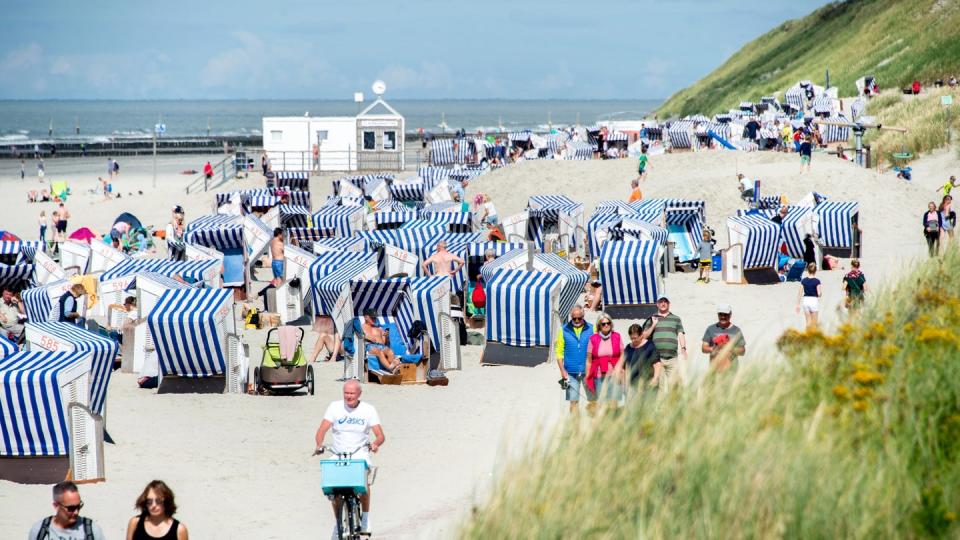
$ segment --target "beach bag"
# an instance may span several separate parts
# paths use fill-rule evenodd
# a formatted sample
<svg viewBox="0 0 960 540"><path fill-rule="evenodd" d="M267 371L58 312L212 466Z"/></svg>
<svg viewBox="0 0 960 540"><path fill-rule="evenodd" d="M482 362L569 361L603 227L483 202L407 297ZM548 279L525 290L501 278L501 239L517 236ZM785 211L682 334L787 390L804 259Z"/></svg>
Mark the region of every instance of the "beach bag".
<svg viewBox="0 0 960 540"><path fill-rule="evenodd" d="M931 233L935 233L939 231L939 223L935 220L926 220L926 232Z"/></svg>
<svg viewBox="0 0 960 540"><path fill-rule="evenodd" d="M444 372L439 370L430 370L427 375L426 382L429 386L446 386L450 383Z"/></svg>
<svg viewBox="0 0 960 540"><path fill-rule="evenodd" d="M479 308L484 308L486 301L486 296L484 288L482 282L478 281L473 291L471 298L474 307Z"/></svg>

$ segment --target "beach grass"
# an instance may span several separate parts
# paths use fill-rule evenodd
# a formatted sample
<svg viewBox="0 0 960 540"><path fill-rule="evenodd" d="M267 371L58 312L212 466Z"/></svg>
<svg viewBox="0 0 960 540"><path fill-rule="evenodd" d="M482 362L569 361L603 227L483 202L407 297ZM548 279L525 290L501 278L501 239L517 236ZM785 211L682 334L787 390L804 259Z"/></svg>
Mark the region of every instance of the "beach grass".
<svg viewBox="0 0 960 540"><path fill-rule="evenodd" d="M709 375L701 386L663 396L642 396L592 422L568 425L546 446L537 446L522 460L505 465L493 494L471 517L460 533L467 538L910 538L956 538L960 533L960 336L954 331L960 324L960 253L954 245L946 256L922 263L893 289L875 292L863 310L832 331L786 332L777 342L785 362L754 362L759 368Z"/></svg>
<svg viewBox="0 0 960 540"><path fill-rule="evenodd" d="M927 90L919 96L905 95L897 91L888 91L869 101L866 114L875 118L880 124L907 128L908 132L904 134L895 131L881 130L867 130L863 142L879 149L879 154L887 164L896 164L892 154L905 152L913 154L914 159L925 153L946 146L948 142L948 130L955 131L960 122L960 110L956 110L960 103L955 103L950 110L941 103L941 97L950 94L950 90L945 88Z"/></svg>
<svg viewBox="0 0 960 540"><path fill-rule="evenodd" d="M881 88L902 88L917 78L928 85L937 79L948 79L960 66L960 4L952 0L921 0L910 2L899 0L847 0L829 4L802 18L786 22L749 43L715 70L691 86L671 96L657 111L660 119L698 113L709 114L724 112L745 100L758 101L761 96L782 93L798 81L805 79L823 85L829 69L830 85L839 87L841 95L856 95L855 81L865 75L875 75Z"/></svg>

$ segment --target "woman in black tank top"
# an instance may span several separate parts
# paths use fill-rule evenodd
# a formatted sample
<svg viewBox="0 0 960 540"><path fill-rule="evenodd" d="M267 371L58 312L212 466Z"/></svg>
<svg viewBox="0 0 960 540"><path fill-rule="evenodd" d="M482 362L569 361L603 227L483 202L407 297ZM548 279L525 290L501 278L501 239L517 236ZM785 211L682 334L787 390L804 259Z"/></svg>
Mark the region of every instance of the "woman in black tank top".
<svg viewBox="0 0 960 540"><path fill-rule="evenodd" d="M126 536L126 540L188 540L188 533L185 526L172 516L177 510L172 490L163 481L155 480L148 484L136 501L135 508L139 511L139 515L129 520Z"/></svg>

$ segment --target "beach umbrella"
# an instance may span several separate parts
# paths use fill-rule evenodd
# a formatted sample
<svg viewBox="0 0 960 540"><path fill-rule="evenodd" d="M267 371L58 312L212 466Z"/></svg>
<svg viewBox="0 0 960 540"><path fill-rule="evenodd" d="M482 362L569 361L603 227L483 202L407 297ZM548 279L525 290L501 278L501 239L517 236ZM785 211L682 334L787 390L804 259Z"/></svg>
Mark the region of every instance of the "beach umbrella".
<svg viewBox="0 0 960 540"><path fill-rule="evenodd" d="M70 234L68 238L85 242L89 244L93 238L97 238L97 235L87 227L83 227L76 230Z"/></svg>
<svg viewBox="0 0 960 540"><path fill-rule="evenodd" d="M0 231L0 241L22 241L19 237L8 231Z"/></svg>
<svg viewBox="0 0 960 540"><path fill-rule="evenodd" d="M130 228L143 228L143 227L139 219L126 211L118 216L115 220L114 225L115 229L117 224L122 222L128 224Z"/></svg>

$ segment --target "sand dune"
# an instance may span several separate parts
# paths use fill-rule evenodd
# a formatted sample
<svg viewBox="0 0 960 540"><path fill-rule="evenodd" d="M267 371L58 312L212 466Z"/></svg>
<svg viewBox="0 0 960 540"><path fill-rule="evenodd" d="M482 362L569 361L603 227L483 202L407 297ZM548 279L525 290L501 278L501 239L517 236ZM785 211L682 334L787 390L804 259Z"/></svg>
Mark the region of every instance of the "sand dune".
<svg viewBox="0 0 960 540"><path fill-rule="evenodd" d="M180 516L196 538L286 538L327 535L334 521L319 488L319 465L309 455L313 447L313 433L328 402L339 397L340 364L320 365L316 397L281 397L159 395L136 389L131 375L114 374L108 400L108 429L118 443L106 447L107 483L82 487L84 514L98 519L111 539L121 536L135 496L148 480L162 477L177 491ZM464 370L452 373L447 388L365 386L364 397L379 408L388 440L376 461L382 467L374 491L373 528L378 537L445 537L454 534L457 519L485 489L503 457L564 416L556 367L547 365L532 369L479 367L480 346L464 346ZM918 165L915 186L817 153L812 173L800 175L797 156L769 153L702 152L653 157L649 179L642 185L646 197L680 197L706 200L707 221L720 233L720 245L726 247L725 219L741 206L733 174L738 170L762 179L764 194L784 194L792 201L813 190L840 200L859 200L864 240L863 268L874 288L901 274L911 259L926 254L918 218L941 178L942 167L957 165L951 154L934 156L935 166ZM147 223L163 226L174 203L185 205L189 219L210 211L212 195L183 196L186 178L176 171L202 167L206 157L163 158L158 188L152 188L150 159L121 159L123 173L117 183L124 198L103 203L85 191L94 186L106 160L51 160L47 165L48 177L69 179L77 195L69 201L75 224L106 231L118 213L129 210ZM719 283L697 284L692 274L671 274L665 283L676 313L682 317L691 342L691 372L703 373L707 360L696 345L706 326L715 321L714 303L732 303L734 322L743 328L749 346L745 362L776 362L770 346L783 329L803 322L793 310L798 285L744 286ZM532 194L565 194L592 209L599 200L626 199L635 164L634 160L603 162L526 162L481 176L469 189L470 194L490 193L503 216L522 210ZM0 482L0 530L5 538L24 534L32 522L49 512L49 488ZM0 186L8 203L0 218L0 228L35 239L37 213L54 206L21 203L37 179L20 182L17 162L0 162ZM823 272L826 324L837 321L842 271ZM315 201L330 192L329 176L312 180ZM246 338L256 358L265 333L248 331ZM262 186L258 174L224 189ZM617 321L622 332L630 321Z"/></svg>

